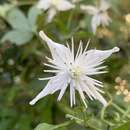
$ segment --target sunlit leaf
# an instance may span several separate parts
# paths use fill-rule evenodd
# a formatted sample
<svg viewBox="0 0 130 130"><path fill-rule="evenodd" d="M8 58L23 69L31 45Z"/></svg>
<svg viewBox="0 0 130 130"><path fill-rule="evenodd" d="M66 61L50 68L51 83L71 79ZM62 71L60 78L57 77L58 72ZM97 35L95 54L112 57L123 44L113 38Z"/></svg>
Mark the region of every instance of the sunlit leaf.
<svg viewBox="0 0 130 130"><path fill-rule="evenodd" d="M34 6L30 8L28 14L28 18L29 24L31 27L34 32L36 29L36 25L37 17L40 13L41 11L37 8Z"/></svg>
<svg viewBox="0 0 130 130"><path fill-rule="evenodd" d="M45 123L41 123L43 124L39 124L34 130L54 130L56 128L54 127L56 126Z"/></svg>
<svg viewBox="0 0 130 130"><path fill-rule="evenodd" d="M13 9L9 12L7 16L7 20L11 25L14 29L24 30L28 30L29 32L30 28L30 25L29 27L28 21L23 12L17 8Z"/></svg>
<svg viewBox="0 0 130 130"><path fill-rule="evenodd" d="M29 41L30 41L30 40L32 37L33 36L31 32L22 31L16 30L11 30L13 31L10 31L7 33L5 35L2 39L2 42L9 41L13 43L15 43L19 45L23 44Z"/></svg>
<svg viewBox="0 0 130 130"><path fill-rule="evenodd" d="M5 5L0 5L0 15L1 17L5 17L7 13L13 6L14 5L8 4L3 4Z"/></svg>

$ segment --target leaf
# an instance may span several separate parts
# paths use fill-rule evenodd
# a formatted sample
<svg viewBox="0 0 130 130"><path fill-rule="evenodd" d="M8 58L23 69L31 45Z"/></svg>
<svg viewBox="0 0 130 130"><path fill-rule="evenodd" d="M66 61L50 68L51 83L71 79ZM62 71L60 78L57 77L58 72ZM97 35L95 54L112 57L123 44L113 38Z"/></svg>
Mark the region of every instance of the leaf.
<svg viewBox="0 0 130 130"><path fill-rule="evenodd" d="M54 127L56 126L45 123L41 123L43 124L39 124L34 130L54 130L56 128Z"/></svg>
<svg viewBox="0 0 130 130"><path fill-rule="evenodd" d="M5 5L0 5L0 15L1 17L5 17L7 13L13 6L14 5L8 4L3 4Z"/></svg>
<svg viewBox="0 0 130 130"><path fill-rule="evenodd" d="M22 11L16 8L14 9L12 9L8 14L6 20L7 18L7 20L11 25L14 29L30 31L31 30L29 25L28 22L27 18L25 16Z"/></svg>
<svg viewBox="0 0 130 130"><path fill-rule="evenodd" d="M34 30L35 31L37 27L36 26L37 17L40 13L41 11L37 8L34 6L33 6L29 9L28 16L28 20L30 27L31 25L32 30Z"/></svg>
<svg viewBox="0 0 130 130"><path fill-rule="evenodd" d="M112 129L114 130L130 130L130 121L126 123L117 128Z"/></svg>
<svg viewBox="0 0 130 130"><path fill-rule="evenodd" d="M19 45L21 45L31 40L33 36L34 35L30 32L23 31L17 30L13 30L11 31L10 31L4 35L3 39L2 37L2 42L9 41L13 43L15 43Z"/></svg>
<svg viewBox="0 0 130 130"><path fill-rule="evenodd" d="M33 130L59 130L59 128L62 128L67 126L72 122L69 121L67 122L65 122L61 124L57 125L53 125L45 123L40 124Z"/></svg>

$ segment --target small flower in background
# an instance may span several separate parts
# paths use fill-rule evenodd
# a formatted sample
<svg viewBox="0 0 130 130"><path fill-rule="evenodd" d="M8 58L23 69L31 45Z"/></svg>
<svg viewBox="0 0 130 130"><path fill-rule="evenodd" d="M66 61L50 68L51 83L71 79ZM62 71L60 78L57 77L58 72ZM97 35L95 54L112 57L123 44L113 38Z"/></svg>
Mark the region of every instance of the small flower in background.
<svg viewBox="0 0 130 130"><path fill-rule="evenodd" d="M21 83L21 79L20 76L15 76L14 78L14 82L17 84Z"/></svg>
<svg viewBox="0 0 130 130"><path fill-rule="evenodd" d="M10 59L7 61L8 65L13 66L15 63L16 62L12 59Z"/></svg>
<svg viewBox="0 0 130 130"><path fill-rule="evenodd" d="M104 61L104 60L110 56L111 56L111 54L119 51L119 47L115 47L112 49L103 51L94 49L90 50L87 51L88 43L85 49L83 51L83 44L84 43L80 42L76 55L74 53L74 43L72 39L72 47L70 47L67 43L67 47L61 44L57 43L53 41L42 31L40 31L39 35L47 44L51 52L52 58L52 59L47 57L49 63L47 63L44 65L53 69L45 70L45 72L53 73L56 75L52 77L41 78L38 80L49 80L48 84L45 87L29 104L33 105L40 99L49 94L52 94L60 90L60 93L58 97L58 101L60 101L66 90L69 85L70 93L70 103L72 107L76 102L75 95L75 91L76 89L81 97L81 98L86 107L87 107L87 105L85 101L85 94L92 100L99 100L106 107L107 103L100 93L105 93L99 88L103 88L103 83L93 78L91 78L91 76L100 74L105 73L107 72L102 70L107 67L105 66L98 66L101 65Z"/></svg>
<svg viewBox="0 0 130 130"><path fill-rule="evenodd" d="M130 14L126 14L128 15L125 15L125 18L126 22L130 24Z"/></svg>
<svg viewBox="0 0 130 130"><path fill-rule="evenodd" d="M51 22L55 15L56 15L57 11L66 11L74 8L76 6L67 0L40 0L37 5L38 8L41 9L46 10L44 11L48 10L47 22Z"/></svg>
<svg viewBox="0 0 130 130"><path fill-rule="evenodd" d="M117 90L116 94L118 95L122 95L120 94L124 95L124 100L125 102L129 102L130 100L130 91L128 89L128 85L126 80L123 80L119 77L118 76L115 80L115 81L117 84L115 87L116 91Z"/></svg>
<svg viewBox="0 0 130 130"><path fill-rule="evenodd" d="M72 0L73 3L77 3L81 1L82 0Z"/></svg>
<svg viewBox="0 0 130 130"><path fill-rule="evenodd" d="M91 22L92 30L95 35L98 26L100 25L104 26L102 27L108 26L111 21L111 19L108 15L107 11L110 7L109 3L105 0L100 0L100 5L96 7L97 6L86 5L82 5L80 6L82 10L86 11L87 13L93 16Z"/></svg>

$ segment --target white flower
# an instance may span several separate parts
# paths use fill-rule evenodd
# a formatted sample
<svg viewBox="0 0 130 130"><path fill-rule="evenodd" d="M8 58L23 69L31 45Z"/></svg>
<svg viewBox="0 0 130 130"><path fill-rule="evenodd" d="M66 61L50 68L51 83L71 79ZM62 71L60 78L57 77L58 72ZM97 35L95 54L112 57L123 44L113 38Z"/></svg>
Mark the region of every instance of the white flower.
<svg viewBox="0 0 130 130"><path fill-rule="evenodd" d="M72 0L73 3L77 3L81 1L82 0Z"/></svg>
<svg viewBox="0 0 130 130"><path fill-rule="evenodd" d="M96 30L99 25L106 26L108 26L111 21L111 19L108 15L107 11L110 7L109 3L105 0L100 0L100 5L96 7L95 6L87 5L81 5L81 9L86 11L88 14L93 15L91 22L92 29L93 33L96 33Z"/></svg>
<svg viewBox="0 0 130 130"><path fill-rule="evenodd" d="M40 0L37 5L38 8L40 9L44 9L45 11L48 10L48 13L47 22L51 22L55 15L56 15L57 11L64 11L69 10L75 7L75 5L71 3L67 0Z"/></svg>
<svg viewBox="0 0 130 130"><path fill-rule="evenodd" d="M119 51L119 47L115 47L112 49L103 51L94 49L90 50L87 51L87 49L88 43L85 49L83 51L83 45L81 41L80 43L76 54L74 54L74 43L72 39L72 45L71 49L67 43L67 47L61 44L55 42L48 38L43 31L40 31L39 35L47 44L51 52L52 58L52 59L47 57L49 63L47 63L44 65L53 69L47 70L44 71L46 72L53 73L56 75L52 77L41 78L38 80L49 80L49 81L45 87L29 104L33 105L40 99L49 94L52 94L60 90L60 93L58 97L58 101L60 101L66 90L68 86L70 90L70 103L72 107L76 102L75 97L75 90L77 90L78 91L85 106L87 106L85 100L85 93L92 101L93 99L98 100L106 107L107 103L100 93L104 92L99 88L103 87L103 83L99 81L91 77L91 76L100 74L105 73L107 72L102 70L107 67L105 66L98 66L101 65L104 61L104 60L110 56L111 56L111 54Z"/></svg>

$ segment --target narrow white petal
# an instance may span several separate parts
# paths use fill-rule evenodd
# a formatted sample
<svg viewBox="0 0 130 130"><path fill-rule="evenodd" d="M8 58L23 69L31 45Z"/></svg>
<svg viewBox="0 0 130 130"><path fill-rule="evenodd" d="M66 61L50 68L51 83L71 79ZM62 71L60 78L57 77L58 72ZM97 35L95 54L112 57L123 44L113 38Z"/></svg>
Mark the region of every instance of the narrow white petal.
<svg viewBox="0 0 130 130"><path fill-rule="evenodd" d="M92 39L89 39L83 52L83 54L86 52L90 43L90 40Z"/></svg>
<svg viewBox="0 0 130 130"><path fill-rule="evenodd" d="M93 16L91 22L92 30L95 35L97 28L101 23L101 18L99 14L97 14Z"/></svg>
<svg viewBox="0 0 130 130"><path fill-rule="evenodd" d="M46 19L48 23L52 22L52 21L55 16L57 12L54 8L50 8L47 13L47 19Z"/></svg>
<svg viewBox="0 0 130 130"><path fill-rule="evenodd" d="M47 72L52 73L59 73L61 71L59 70L44 70L44 72L46 72L49 73Z"/></svg>
<svg viewBox="0 0 130 130"><path fill-rule="evenodd" d="M51 64L44 63L45 66L50 67L56 69L61 69L59 67Z"/></svg>
<svg viewBox="0 0 130 130"><path fill-rule="evenodd" d="M72 108L73 104L75 105L76 102L75 97L75 85L73 80L71 80L70 85L70 104Z"/></svg>
<svg viewBox="0 0 130 130"><path fill-rule="evenodd" d="M87 95L92 101L93 99L93 94L90 90L89 88L85 83L85 81L80 81L80 86L81 84L82 89Z"/></svg>
<svg viewBox="0 0 130 130"><path fill-rule="evenodd" d="M94 96L94 98L98 100L105 106L107 105L107 102L106 101L97 90L93 83L93 81L87 78L85 79L88 81L86 81L90 90L93 92Z"/></svg>
<svg viewBox="0 0 130 130"><path fill-rule="evenodd" d="M82 89L79 83L78 82L77 86L76 86L82 100L86 108L87 108L87 105L85 101L85 97Z"/></svg>
<svg viewBox="0 0 130 130"><path fill-rule="evenodd" d="M105 12L100 15L101 19L101 23L103 27L104 25L104 27L110 25L108 24L112 21L110 17L109 17L107 12Z"/></svg>
<svg viewBox="0 0 130 130"><path fill-rule="evenodd" d="M47 77L43 78L37 78L40 80L49 80L53 78L54 77Z"/></svg>
<svg viewBox="0 0 130 130"><path fill-rule="evenodd" d="M60 101L66 90L70 81L69 80L67 76L65 80L64 78L64 83L63 84L59 95L57 100Z"/></svg>

